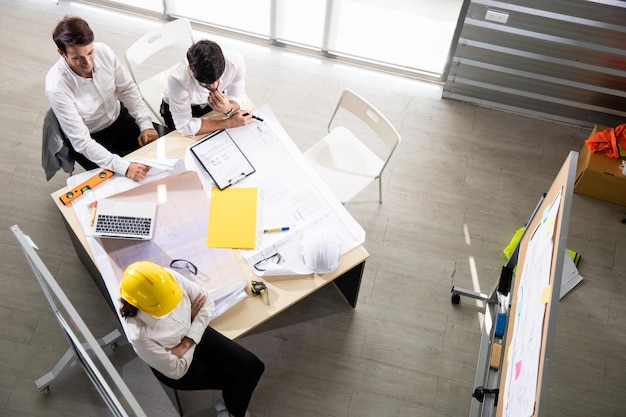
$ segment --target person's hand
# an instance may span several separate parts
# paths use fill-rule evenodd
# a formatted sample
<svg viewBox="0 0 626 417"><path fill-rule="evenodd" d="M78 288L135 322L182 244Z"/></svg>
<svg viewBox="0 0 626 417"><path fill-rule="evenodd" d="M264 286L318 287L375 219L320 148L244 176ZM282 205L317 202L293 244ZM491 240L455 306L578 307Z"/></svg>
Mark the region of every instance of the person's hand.
<svg viewBox="0 0 626 417"><path fill-rule="evenodd" d="M126 177L127 177L135 181L140 181L144 179L147 175L147 174L151 167L138 163L132 162L131 163L126 173Z"/></svg>
<svg viewBox="0 0 626 417"><path fill-rule="evenodd" d="M204 305L206 301L207 297L205 294L201 293L195 298L191 305L191 320L193 320L199 311Z"/></svg>
<svg viewBox="0 0 626 417"><path fill-rule="evenodd" d="M242 126L249 124L253 121L252 112L248 110L240 110L232 115L228 120L229 122L230 128Z"/></svg>
<svg viewBox="0 0 626 417"><path fill-rule="evenodd" d="M140 146L143 146L157 139L158 139L158 132L154 129L150 128L145 130L141 132L138 138L138 142Z"/></svg>
<svg viewBox="0 0 626 417"><path fill-rule="evenodd" d="M195 343L192 339L186 336L185 336L180 343L171 349L170 352L172 354L179 358L181 358Z"/></svg>
<svg viewBox="0 0 626 417"><path fill-rule="evenodd" d="M223 93L216 89L211 91L208 97L207 102L212 109L221 113L227 113L231 109L232 103L230 103L229 99L227 94Z"/></svg>

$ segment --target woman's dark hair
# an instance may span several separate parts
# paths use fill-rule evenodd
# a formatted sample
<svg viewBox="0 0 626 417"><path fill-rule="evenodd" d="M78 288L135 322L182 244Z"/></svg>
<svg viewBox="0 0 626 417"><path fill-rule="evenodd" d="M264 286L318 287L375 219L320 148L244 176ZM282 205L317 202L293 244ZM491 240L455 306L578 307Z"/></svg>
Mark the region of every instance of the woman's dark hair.
<svg viewBox="0 0 626 417"><path fill-rule="evenodd" d="M219 45L213 41L207 40L200 40L191 46L187 52L187 58L189 66L198 82L207 84L211 84L218 80L222 75L225 69L225 61L223 53Z"/></svg>
<svg viewBox="0 0 626 417"><path fill-rule="evenodd" d="M122 306L119 311L121 315L123 318L134 317L136 316L139 310L138 308L132 305L125 300L121 298L120 299Z"/></svg>
<svg viewBox="0 0 626 417"><path fill-rule="evenodd" d="M52 34L53 39L58 48L63 54L67 54L67 48L74 46L84 46L93 43L94 39L94 35L88 24L84 19L77 17L65 16L56 26Z"/></svg>

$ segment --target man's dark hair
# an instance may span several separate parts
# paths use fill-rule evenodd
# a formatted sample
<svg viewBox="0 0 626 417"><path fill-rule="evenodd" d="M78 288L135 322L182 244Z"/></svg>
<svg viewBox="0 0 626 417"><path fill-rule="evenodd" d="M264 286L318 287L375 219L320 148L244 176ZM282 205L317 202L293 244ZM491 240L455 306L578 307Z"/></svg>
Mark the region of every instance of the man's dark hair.
<svg viewBox="0 0 626 417"><path fill-rule="evenodd" d="M67 48L75 46L83 46L91 44L94 40L94 36L93 32L86 21L79 17L65 16L56 26L52 34L53 39L58 48L63 54L67 54Z"/></svg>
<svg viewBox="0 0 626 417"><path fill-rule="evenodd" d="M223 74L225 67L225 61L223 53L219 45L213 41L207 40L200 40L191 46L187 52L187 60L196 80L201 83L211 84L219 79Z"/></svg>
<svg viewBox="0 0 626 417"><path fill-rule="evenodd" d="M133 317L137 316L137 314L139 310L138 308L132 305L125 300L121 298L120 299L122 306L119 311L120 311L120 315L124 318Z"/></svg>

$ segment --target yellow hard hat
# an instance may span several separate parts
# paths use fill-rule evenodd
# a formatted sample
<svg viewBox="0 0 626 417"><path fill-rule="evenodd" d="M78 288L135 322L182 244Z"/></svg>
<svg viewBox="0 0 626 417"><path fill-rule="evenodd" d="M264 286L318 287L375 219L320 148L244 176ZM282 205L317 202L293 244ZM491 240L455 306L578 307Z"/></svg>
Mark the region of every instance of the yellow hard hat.
<svg viewBox="0 0 626 417"><path fill-rule="evenodd" d="M128 266L124 272L120 286L120 294L123 299L140 310L155 317L160 317L169 313L177 306L183 295L183 290L169 271L158 265L148 261L139 261Z"/></svg>

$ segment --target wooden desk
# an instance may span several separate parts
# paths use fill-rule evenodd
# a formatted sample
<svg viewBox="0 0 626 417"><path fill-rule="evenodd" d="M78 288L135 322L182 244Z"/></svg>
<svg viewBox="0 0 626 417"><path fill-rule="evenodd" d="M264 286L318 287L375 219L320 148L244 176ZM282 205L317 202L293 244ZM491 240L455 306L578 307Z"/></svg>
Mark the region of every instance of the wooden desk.
<svg viewBox="0 0 626 417"><path fill-rule="evenodd" d="M328 284L333 282L342 293L352 307L356 306L364 266L369 254L362 244L343 255L339 268L329 273L321 275L315 274L304 276L283 276L258 278L243 257L236 251L242 269L248 279L263 280L267 285L270 298L270 305L266 304L256 296L249 296L215 319L211 321L211 326L229 338L234 339L245 334L274 316ZM96 265L96 261L72 206L64 206L58 197L68 190L64 187L50 195L57 206L79 257L113 310L117 313L116 305L113 301L102 277ZM196 138L183 137L175 131L132 153L128 158L162 158L175 157L183 159L188 146L195 142Z"/></svg>

